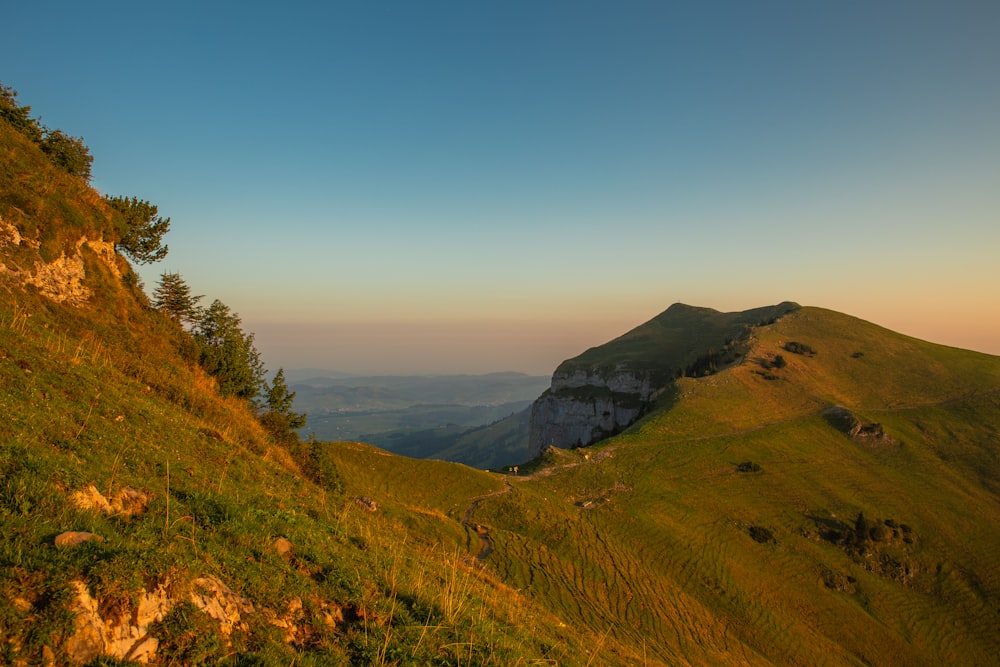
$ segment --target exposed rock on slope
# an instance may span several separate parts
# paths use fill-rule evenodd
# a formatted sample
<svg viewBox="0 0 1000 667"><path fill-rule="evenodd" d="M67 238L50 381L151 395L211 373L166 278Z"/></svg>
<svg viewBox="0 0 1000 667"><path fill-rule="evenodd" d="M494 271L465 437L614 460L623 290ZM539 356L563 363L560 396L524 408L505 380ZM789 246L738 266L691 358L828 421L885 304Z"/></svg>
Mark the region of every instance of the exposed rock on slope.
<svg viewBox="0 0 1000 667"><path fill-rule="evenodd" d="M778 305L733 313L722 313L711 309L675 304L659 316L606 344L592 349L560 365L553 375L551 386L532 406L528 455L535 457L548 445L563 448L588 445L615 434L632 425L681 374L706 374L741 358L751 327L774 322L778 318L799 308L797 304L785 302Z"/></svg>
<svg viewBox="0 0 1000 667"><path fill-rule="evenodd" d="M31 285L37 288L42 295L54 301L71 305L80 305L90 299L91 289L85 285L86 272L82 249L85 245L100 258L117 278L121 278L121 272L113 244L102 239L91 240L84 236L75 243L75 252L69 256L64 252L50 262L45 262L39 251L39 243L24 237L16 227L0 218L0 247L11 246L13 250L20 251L22 264L26 261L30 262L30 269L8 264L11 260L11 252L5 252L0 263L0 274L6 274L22 285Z"/></svg>

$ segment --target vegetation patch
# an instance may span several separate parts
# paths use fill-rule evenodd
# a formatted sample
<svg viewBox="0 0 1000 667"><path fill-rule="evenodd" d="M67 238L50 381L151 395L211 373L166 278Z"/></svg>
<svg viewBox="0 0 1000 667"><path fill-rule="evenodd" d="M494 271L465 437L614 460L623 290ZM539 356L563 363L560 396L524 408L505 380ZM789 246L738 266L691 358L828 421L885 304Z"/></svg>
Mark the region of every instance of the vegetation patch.
<svg viewBox="0 0 1000 667"><path fill-rule="evenodd" d="M910 585L921 569L912 555L916 536L908 525L897 523L895 519L869 519L860 511L852 524L828 520L821 522L821 538L839 547L865 569L887 579Z"/></svg>
<svg viewBox="0 0 1000 667"><path fill-rule="evenodd" d="M786 351L796 354L811 357L816 355L816 351L810 346L801 342L789 341L784 344L783 347Z"/></svg>
<svg viewBox="0 0 1000 667"><path fill-rule="evenodd" d="M884 429L881 423L862 421L855 413L840 406L835 406L825 410L823 414L828 423L836 429L857 442L864 443L892 444L896 442Z"/></svg>

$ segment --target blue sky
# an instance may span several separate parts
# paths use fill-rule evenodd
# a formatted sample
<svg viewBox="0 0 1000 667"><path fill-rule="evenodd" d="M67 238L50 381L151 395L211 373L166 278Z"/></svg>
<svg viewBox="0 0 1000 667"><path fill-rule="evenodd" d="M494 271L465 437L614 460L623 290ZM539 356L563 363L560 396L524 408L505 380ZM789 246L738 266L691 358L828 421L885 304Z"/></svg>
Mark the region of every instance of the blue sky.
<svg viewBox="0 0 1000 667"><path fill-rule="evenodd" d="M150 289L162 271L180 272L197 293L221 299L242 316L270 367L319 366L357 372L550 372L559 362L647 320L677 301L734 311L789 299L843 311L921 338L1000 354L1000 11L994 1L920 2L284 2L41 2L5 10L0 75L47 125L84 137L95 157L93 184L103 192L148 198L172 221L167 259L141 271Z"/></svg>

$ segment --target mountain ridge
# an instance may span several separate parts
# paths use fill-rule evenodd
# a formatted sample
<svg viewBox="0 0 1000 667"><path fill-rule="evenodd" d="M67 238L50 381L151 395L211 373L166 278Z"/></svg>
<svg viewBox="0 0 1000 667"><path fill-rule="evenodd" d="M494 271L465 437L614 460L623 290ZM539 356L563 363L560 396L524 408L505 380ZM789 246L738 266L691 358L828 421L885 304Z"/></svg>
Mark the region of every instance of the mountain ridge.
<svg viewBox="0 0 1000 667"><path fill-rule="evenodd" d="M550 388L532 406L529 447L529 456L536 456L547 446L567 447L588 445L625 429L642 416L661 393L668 390L677 377L714 372L720 366L737 362L754 327L770 323L801 307L791 301L776 305L729 313L676 303L659 315L605 344L592 348L560 364L553 374Z"/></svg>

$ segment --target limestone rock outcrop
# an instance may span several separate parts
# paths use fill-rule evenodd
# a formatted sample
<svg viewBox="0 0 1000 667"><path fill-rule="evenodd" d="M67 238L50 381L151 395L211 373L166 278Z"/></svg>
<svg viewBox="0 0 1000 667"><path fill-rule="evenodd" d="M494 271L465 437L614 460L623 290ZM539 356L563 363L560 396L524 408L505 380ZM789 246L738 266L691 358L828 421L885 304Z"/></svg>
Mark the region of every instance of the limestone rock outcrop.
<svg viewBox="0 0 1000 667"><path fill-rule="evenodd" d="M86 270L82 249L84 245L99 258L117 278L121 278L120 259L115 251L114 244L101 238L90 239L85 236L76 241L74 251L70 254L64 252L50 261L44 261L39 251L39 242L26 237L11 223L0 219L0 249L6 249L0 257L0 274L6 274L21 284L34 286L44 296L56 302L76 306L82 305L90 299L93 291L85 284ZM13 252L20 256L15 260L8 256Z"/></svg>
<svg viewBox="0 0 1000 667"><path fill-rule="evenodd" d="M77 581L71 583L76 593L74 631L62 648L72 663L84 664L101 655L111 656L117 659L145 663L154 655L159 641L148 633L148 626L163 619L172 607L173 602L168 595L166 586L159 586L152 591L143 591L139 596L136 608L123 610L115 617L102 616L97 601L83 582Z"/></svg>
<svg viewBox="0 0 1000 667"><path fill-rule="evenodd" d="M74 606L74 632L67 638L62 649L71 664L85 664L100 656L140 663L145 663L156 657L159 641L150 631L153 624L163 620L180 600L185 599L185 594L165 582L150 590L142 590L135 599L135 603L112 611L104 610L83 581L75 581L70 583L75 593ZM254 612L253 604L247 599L235 593L218 578L208 575L194 580L186 596L197 608L217 622L221 635L228 637L235 631L247 631L246 616Z"/></svg>
<svg viewBox="0 0 1000 667"><path fill-rule="evenodd" d="M555 372L551 388L534 403L531 410L529 445L529 455L534 458L549 446L564 448L588 445L619 432L636 421L664 387L657 385L652 375L631 371L623 371L608 373L576 370L568 373Z"/></svg>

